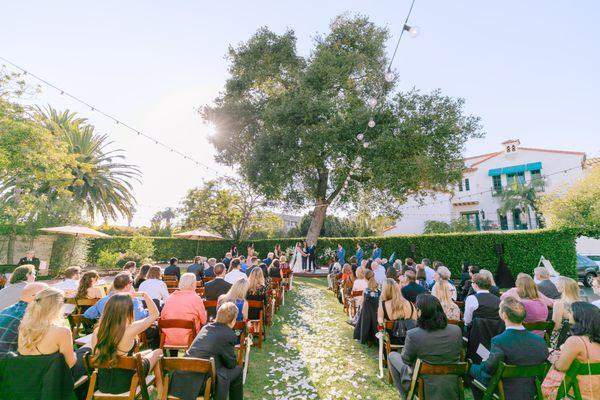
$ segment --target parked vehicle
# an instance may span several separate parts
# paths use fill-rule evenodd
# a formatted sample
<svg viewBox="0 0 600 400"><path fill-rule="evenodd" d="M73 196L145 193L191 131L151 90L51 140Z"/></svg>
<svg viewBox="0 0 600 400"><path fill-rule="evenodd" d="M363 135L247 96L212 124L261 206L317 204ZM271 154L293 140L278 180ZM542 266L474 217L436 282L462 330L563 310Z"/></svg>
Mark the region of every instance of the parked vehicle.
<svg viewBox="0 0 600 400"><path fill-rule="evenodd" d="M583 282L586 287L591 287L593 280L600 272L600 266L593 260L589 257L577 254L577 271L579 280Z"/></svg>
<svg viewBox="0 0 600 400"><path fill-rule="evenodd" d="M596 264L600 266L600 255L585 255L589 258L595 262L596 262Z"/></svg>

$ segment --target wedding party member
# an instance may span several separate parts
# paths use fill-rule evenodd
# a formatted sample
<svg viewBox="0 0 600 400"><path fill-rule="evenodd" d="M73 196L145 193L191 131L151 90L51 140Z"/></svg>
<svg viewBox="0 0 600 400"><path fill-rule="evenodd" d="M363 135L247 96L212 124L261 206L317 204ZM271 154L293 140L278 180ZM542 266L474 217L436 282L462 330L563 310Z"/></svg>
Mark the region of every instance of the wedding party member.
<svg viewBox="0 0 600 400"><path fill-rule="evenodd" d="M560 299L561 295L556 286L550 279L550 275L547 269L542 266L534 269L534 278L536 282L538 290L544 295L550 299L555 300Z"/></svg>
<svg viewBox="0 0 600 400"><path fill-rule="evenodd" d="M10 306L18 302L20 299L22 291L27 284L35 281L36 275L35 267L32 265L21 265L14 270L10 278L9 285L0 290L0 310Z"/></svg>
<svg viewBox="0 0 600 400"><path fill-rule="evenodd" d="M276 244L273 252L274 256L275 259L279 259L283 253L282 252L280 244Z"/></svg>
<svg viewBox="0 0 600 400"><path fill-rule="evenodd" d="M149 270L151 266L150 264L144 264L140 269L137 275L134 280L134 285L133 285L135 289L138 289L142 282L143 282L147 279L147 275Z"/></svg>
<svg viewBox="0 0 600 400"><path fill-rule="evenodd" d="M434 364L442 364L455 363L460 361L463 345L462 332L458 326L447 323L447 319L439 302L435 297L429 294L420 294L416 301L416 307L419 312L417 320L417 327L407 331L404 348L401 353L393 352L388 356L388 363L394 384L404 398L409 390L412 374L412 370L417 359ZM426 398L452 400L459 398L459 391L458 382L455 376L424 376L424 389Z"/></svg>
<svg viewBox="0 0 600 400"><path fill-rule="evenodd" d="M96 270L92 270L84 273L81 277L75 298L79 300L82 299L99 299L104 296L104 292L101 288L96 285L100 277Z"/></svg>
<svg viewBox="0 0 600 400"><path fill-rule="evenodd" d="M164 271L164 275L169 276L175 276L179 281L181 273L178 264L177 266L178 259L173 257L169 261L169 266L166 267Z"/></svg>
<svg viewBox="0 0 600 400"><path fill-rule="evenodd" d="M338 243L337 248L336 255L337 261L338 261L340 265L344 265L346 261L345 259L346 253L346 252L341 243Z"/></svg>
<svg viewBox="0 0 600 400"><path fill-rule="evenodd" d="M457 304L453 300L453 296L456 296L456 290L450 282L450 272L447 267L442 266L437 269L438 278L432 289L431 294L438 299L443 309L446 316L449 320L460 320L460 310Z"/></svg>
<svg viewBox="0 0 600 400"><path fill-rule="evenodd" d="M295 246L294 253L291 260L291 268L294 273L300 273L306 270L306 254L300 242L297 242Z"/></svg>
<svg viewBox="0 0 600 400"><path fill-rule="evenodd" d="M98 320L102 314L107 303L114 294L127 294L134 293L132 276L126 272L122 272L117 274L113 281L112 289L108 295L102 298L84 312L85 319ZM142 302L139 297L133 297L133 311L135 320L145 319L148 315L148 310L144 309Z"/></svg>
<svg viewBox="0 0 600 400"><path fill-rule="evenodd" d="M247 246L247 258L249 259L255 256L254 245L253 243L252 243Z"/></svg>
<svg viewBox="0 0 600 400"><path fill-rule="evenodd" d="M246 280L247 276L245 273L241 272L240 267L241 263L239 259L235 258L235 259L231 260L229 268L227 273L224 278L228 283L232 284L238 280Z"/></svg>
<svg viewBox="0 0 600 400"><path fill-rule="evenodd" d="M101 364L114 363L119 356L132 356L135 352L138 335L150 328L159 317L159 310L147 293L141 292L125 293L121 292L112 295L105 304L105 312L100 319L99 325L92 334L91 347L92 356L94 361ZM102 368L98 370L97 389L104 393L117 394L129 391L132 377L135 371L115 368ZM158 349L153 351L147 351L143 353L143 368L146 373L153 369L156 376L156 386L160 394L162 389L161 372L157 369L159 360L162 355L162 350ZM148 307L147 315L143 318L135 320L135 305L134 300L144 300Z"/></svg>
<svg viewBox="0 0 600 400"><path fill-rule="evenodd" d="M380 259L382 256L382 252L377 243L373 243L373 250L371 259L373 260Z"/></svg>
<svg viewBox="0 0 600 400"><path fill-rule="evenodd" d="M359 241L356 244L356 255L355 253L356 261L356 265L359 266L360 266L364 257L364 252Z"/></svg>
<svg viewBox="0 0 600 400"><path fill-rule="evenodd" d="M404 279L405 277L406 284L401 290L403 297L412 303L416 303L416 299L419 294L425 293L428 291L424 287L416 283L416 275L415 271L411 270L407 270L404 274Z"/></svg>
<svg viewBox="0 0 600 400"><path fill-rule="evenodd" d="M236 306L231 303L224 303L217 312L216 321L203 327L186 353L185 357L190 357L206 359L214 358L217 371L215 400L243 400L243 376L241 367L237 365L237 359L235 349L237 341L237 336L233 330L238 312ZM175 371L168 393L184 400L197 398L203 389L207 375L191 372L183 372Z"/></svg>
<svg viewBox="0 0 600 400"><path fill-rule="evenodd" d="M176 319L193 321L196 327L196 332L199 332L201 327L206 324L207 318L207 314L202 299L196 295L196 278L194 273L184 273L181 278L178 284L179 290L172 293L166 301L161 312L161 319ZM175 328L164 329L165 335L165 346L186 346L189 342L190 330Z"/></svg>
<svg viewBox="0 0 600 400"><path fill-rule="evenodd" d="M315 272L317 268L316 265L316 245L312 242L308 242L308 246L306 252L308 255L308 265L307 267L309 272L311 271Z"/></svg>
<svg viewBox="0 0 600 400"><path fill-rule="evenodd" d="M169 294L168 289L165 282L161 278L161 270L159 266L152 266L147 274L147 278L144 282L140 284L139 291L146 292L149 296L156 303L158 308L161 309L162 304L169 298Z"/></svg>
<svg viewBox="0 0 600 400"><path fill-rule="evenodd" d="M525 330L522 324L526 315L525 307L517 300L512 297L503 299L500 305L500 318L505 322L506 330L502 333L492 338L489 357L480 364L475 364L471 367L470 375L486 386L501 361L507 364L519 366L536 365L544 362L548 356L548 350L546 342L539 336ZM509 378L503 380L504 390L507 399L522 400L529 400L534 399L536 391L534 378ZM477 388L473 387L474 398L480 398L481 393Z"/></svg>
<svg viewBox="0 0 600 400"><path fill-rule="evenodd" d="M64 296L61 290L50 287L44 289L36 294L33 301L29 303L19 326L18 337L18 353L25 356L32 355L48 355L56 353L62 354L67 365L72 368L77 361L73 345L73 340L71 330L64 322L63 312Z"/></svg>
<svg viewBox="0 0 600 400"><path fill-rule="evenodd" d="M4 357L10 352L16 352L18 347L18 338L19 326L25 313L27 307L34 299L37 294L48 287L45 283L35 282L26 285L22 291L20 300L15 304L0 311L0 358Z"/></svg>
<svg viewBox="0 0 600 400"><path fill-rule="evenodd" d="M203 257L201 256L196 256L194 259L194 263L188 266L187 271L189 273L194 273L196 277L197 281L201 281L204 276L204 266Z"/></svg>
<svg viewBox="0 0 600 400"><path fill-rule="evenodd" d="M128 272L132 277L135 276L137 265L135 261L130 261L126 262L123 268L124 273L125 272Z"/></svg>
<svg viewBox="0 0 600 400"><path fill-rule="evenodd" d="M230 249L231 259L231 257L236 258L238 257L238 252L237 245L235 244L233 244Z"/></svg>
<svg viewBox="0 0 600 400"><path fill-rule="evenodd" d="M554 370L566 372L575 359L584 364L600 362L600 310L593 305L585 302L575 302L571 304L572 312L572 334L561 347L560 355L554 364ZM600 393L600 376L596 375L588 376L580 376L577 377L583 400L592 399Z"/></svg>
<svg viewBox="0 0 600 400"><path fill-rule="evenodd" d="M76 266L67 268L64 272L65 279L57 283L52 285L56 289L62 290L67 298L74 297L76 293L79 286L81 268Z"/></svg>
<svg viewBox="0 0 600 400"><path fill-rule="evenodd" d="M237 321L248 320L248 312L249 308L248 303L246 300L246 296L248 291L248 281L245 279L239 279L233 283L230 289L226 294L222 295L218 298L217 309L217 314L219 308L224 304L228 302L235 304L238 309Z"/></svg>
<svg viewBox="0 0 600 400"><path fill-rule="evenodd" d="M29 250L28 252L27 250L25 257L22 258L18 261L17 266L26 265L32 265L37 269L39 269L40 263L40 259L35 257L35 253L33 250Z"/></svg>

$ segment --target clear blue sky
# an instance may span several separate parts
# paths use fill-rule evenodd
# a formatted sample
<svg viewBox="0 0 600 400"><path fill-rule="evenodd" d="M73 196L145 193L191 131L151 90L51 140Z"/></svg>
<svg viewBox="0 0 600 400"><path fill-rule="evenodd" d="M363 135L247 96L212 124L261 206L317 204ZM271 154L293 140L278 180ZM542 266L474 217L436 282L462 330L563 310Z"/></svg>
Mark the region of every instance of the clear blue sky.
<svg viewBox="0 0 600 400"><path fill-rule="evenodd" d="M8 1L2 8L3 14L0 26L0 54L146 132L190 153L209 164L221 169L213 160L214 152L205 139L212 129L204 125L194 110L214 98L227 79L227 66L224 57L228 46L245 40L262 25L280 33L288 26L296 31L300 53L309 53L315 32L325 33L332 18L342 12L360 13L389 28L392 35L389 48L394 44L409 6L409 0L349 1L220 1L116 1L86 2ZM596 22L600 12L600 2L591 0L574 2L526 1L507 0L503 2L417 0L410 23L422 28L417 39L403 38L395 65L403 89L414 87L427 91L440 87L445 94L466 98L468 112L481 116L487 136L467 144L466 155L495 151L504 139L517 138L526 146L586 151L591 157L600 153L600 123L598 117L600 85L600 25ZM155 211L166 206L176 206L187 189L215 175L177 158L45 87L33 101L79 111L103 132L109 133L117 146L126 150L129 161L140 166L144 175L134 190L140 206L134 224L146 224Z"/></svg>

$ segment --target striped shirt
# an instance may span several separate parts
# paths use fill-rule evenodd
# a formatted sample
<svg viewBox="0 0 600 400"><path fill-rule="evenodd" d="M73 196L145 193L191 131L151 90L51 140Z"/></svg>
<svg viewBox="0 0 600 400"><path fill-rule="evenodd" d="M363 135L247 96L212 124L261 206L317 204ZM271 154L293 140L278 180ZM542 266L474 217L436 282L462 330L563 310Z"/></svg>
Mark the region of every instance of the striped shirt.
<svg viewBox="0 0 600 400"><path fill-rule="evenodd" d="M15 304L0 311L0 357L4 357L10 352L16 352L18 348L18 332L20 323L25 313L28 303L20 301Z"/></svg>

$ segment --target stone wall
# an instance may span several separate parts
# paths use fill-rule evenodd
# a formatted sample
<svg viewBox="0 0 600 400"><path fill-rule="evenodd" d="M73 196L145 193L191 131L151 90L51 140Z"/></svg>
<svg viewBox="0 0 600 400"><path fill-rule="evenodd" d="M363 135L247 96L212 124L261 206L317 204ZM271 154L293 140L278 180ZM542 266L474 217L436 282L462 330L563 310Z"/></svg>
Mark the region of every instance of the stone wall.
<svg viewBox="0 0 600 400"><path fill-rule="evenodd" d="M51 257L53 245L57 237L54 235L40 235L35 237L27 236L17 236L15 242L13 262L16 264L20 258L24 257L28 250L34 250L37 258L49 265ZM8 264L7 255L9 236L0 236L0 264Z"/></svg>

